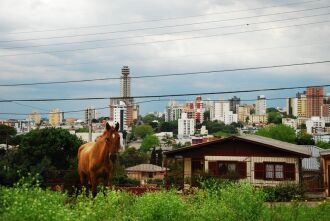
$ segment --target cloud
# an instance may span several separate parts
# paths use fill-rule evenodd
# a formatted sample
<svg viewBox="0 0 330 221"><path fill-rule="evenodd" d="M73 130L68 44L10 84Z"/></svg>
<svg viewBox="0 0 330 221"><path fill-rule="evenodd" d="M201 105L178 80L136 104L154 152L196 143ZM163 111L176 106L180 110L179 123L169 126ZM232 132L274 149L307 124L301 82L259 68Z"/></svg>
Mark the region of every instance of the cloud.
<svg viewBox="0 0 330 221"><path fill-rule="evenodd" d="M122 65L130 65L132 76L190 72L306 62L321 60L328 60L330 26L325 23L259 31L254 30L329 20L329 15L306 17L329 12L328 8L262 17L252 17L267 14L326 6L323 1L254 10L245 9L258 8L287 3L286 1L219 1L215 0L201 1L193 0L188 2L171 0L162 2L150 0L109 1L105 0L89 1L73 0L69 1L33 0L29 1L1 0L0 5L0 55L41 52L96 47L105 47L101 49L7 57L0 57L0 84L19 82L29 82L71 80L106 77L119 77ZM132 80L132 95L146 95L203 92L214 90L234 90L324 83L330 81L329 64L320 64L296 67L187 76ZM13 98L105 96L119 95L119 80L66 85L55 85L15 88L0 88L1 96ZM107 105L109 101L70 102L46 103L42 106L50 109L55 106L65 109L83 108L92 104ZM86 34L182 24L227 19L226 21L186 26L114 33L99 35L81 36ZM109 41L92 42L81 44L73 44L5 50L1 48L47 44L126 37L133 37ZM142 104L141 113L157 110L163 110L166 102ZM150 22L115 25L106 25L113 24L199 15L210 13L210 15ZM286 91L275 93L264 93L268 96L292 96L296 92ZM293 18L306 16L300 19L258 24L252 23ZM82 35L77 37L40 39L67 35ZM162 33L196 30L207 28L214 29L168 34ZM258 96L257 94L239 94L246 98ZM104 25L97 27L71 29L84 26ZM273 105L283 106L285 102L277 101ZM136 36L153 34L149 37L136 38ZM118 45L145 43L140 45L118 46ZM13 41L20 39L36 39L29 41ZM167 40L183 38L186 40L167 41ZM247 19L232 19L240 17L251 17ZM15 111L15 106L5 107ZM218 27L240 25L229 28ZM57 30L37 32L35 30ZM1 109L6 104L0 104ZM156 43L152 41L166 41Z"/></svg>

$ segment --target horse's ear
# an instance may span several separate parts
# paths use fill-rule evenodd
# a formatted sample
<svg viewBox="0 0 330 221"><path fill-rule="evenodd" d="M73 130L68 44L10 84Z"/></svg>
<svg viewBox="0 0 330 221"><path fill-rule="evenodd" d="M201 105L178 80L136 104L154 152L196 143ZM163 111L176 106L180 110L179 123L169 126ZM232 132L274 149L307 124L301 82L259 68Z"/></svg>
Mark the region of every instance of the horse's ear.
<svg viewBox="0 0 330 221"><path fill-rule="evenodd" d="M117 121L115 128L116 131L120 130L119 129L119 123Z"/></svg>
<svg viewBox="0 0 330 221"><path fill-rule="evenodd" d="M107 121L106 125L106 129L108 132L111 128L111 127Z"/></svg>

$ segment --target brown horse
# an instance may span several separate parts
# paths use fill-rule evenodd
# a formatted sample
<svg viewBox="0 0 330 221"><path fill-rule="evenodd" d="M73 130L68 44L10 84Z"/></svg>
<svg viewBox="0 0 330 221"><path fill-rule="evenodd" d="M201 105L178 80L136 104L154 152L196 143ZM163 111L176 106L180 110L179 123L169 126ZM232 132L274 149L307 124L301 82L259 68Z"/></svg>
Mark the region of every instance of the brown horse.
<svg viewBox="0 0 330 221"><path fill-rule="evenodd" d="M78 154L78 171L80 178L81 185L87 187L90 181L93 197L95 197L97 193L97 186L102 178L104 186L107 186L111 180L112 174L112 162L110 158L119 151L120 147L120 136L118 132L119 124L117 123L115 127L111 126L106 122L106 128L104 132L101 136L97 138L95 142L91 142L84 144L79 147Z"/></svg>

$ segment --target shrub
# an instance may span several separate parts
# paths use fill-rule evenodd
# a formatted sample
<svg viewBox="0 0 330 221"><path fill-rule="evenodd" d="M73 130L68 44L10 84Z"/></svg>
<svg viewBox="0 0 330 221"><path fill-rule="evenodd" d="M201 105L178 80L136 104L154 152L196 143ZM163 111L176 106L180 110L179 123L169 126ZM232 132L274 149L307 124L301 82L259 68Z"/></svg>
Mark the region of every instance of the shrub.
<svg viewBox="0 0 330 221"><path fill-rule="evenodd" d="M274 187L263 187L263 190L266 195L266 201L273 202L285 202L293 200L298 200L303 198L304 192L304 188L300 185L296 184L292 184L286 183L288 184L281 184Z"/></svg>
<svg viewBox="0 0 330 221"><path fill-rule="evenodd" d="M163 191L161 192L149 192L137 198L136 202L132 209L132 216L133 220L153 221L158 220L156 221L184 220L189 220L189 205L185 202L181 196L177 194L173 191Z"/></svg>

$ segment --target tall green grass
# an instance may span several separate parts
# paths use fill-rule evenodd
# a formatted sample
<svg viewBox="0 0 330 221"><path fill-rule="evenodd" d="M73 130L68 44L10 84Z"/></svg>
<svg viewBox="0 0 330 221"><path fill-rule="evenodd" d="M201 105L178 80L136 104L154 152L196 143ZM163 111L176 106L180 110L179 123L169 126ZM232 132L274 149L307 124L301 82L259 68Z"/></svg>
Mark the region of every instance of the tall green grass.
<svg viewBox="0 0 330 221"><path fill-rule="evenodd" d="M76 220L89 221L100 220L104 221L111 220L153 221L172 220L211 220L226 220L230 221L239 220L265 220L269 221L282 220L315 220L326 221L330 220L330 202L322 202L312 208L298 202L294 202L287 205L283 204L278 205L274 204L269 205L264 202L265 194L259 189L253 188L250 184L229 183L221 187L214 185L209 188L201 189L190 195L181 195L174 191L149 192L141 196L138 196L123 192L112 190L107 191L105 195L100 192L95 199L87 197L83 193L77 197L69 197L64 193L49 191L34 185L21 184L11 188L5 187L0 187L0 220L12 221L29 220L68 220L72 221Z"/></svg>

